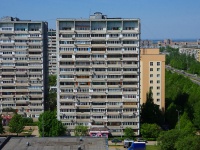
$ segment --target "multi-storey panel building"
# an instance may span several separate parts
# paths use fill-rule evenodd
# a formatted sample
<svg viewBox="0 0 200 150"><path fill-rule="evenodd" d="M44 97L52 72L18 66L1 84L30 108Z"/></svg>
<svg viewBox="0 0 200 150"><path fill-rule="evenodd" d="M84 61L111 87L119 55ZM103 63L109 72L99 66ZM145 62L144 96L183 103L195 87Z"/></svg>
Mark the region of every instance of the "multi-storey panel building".
<svg viewBox="0 0 200 150"><path fill-rule="evenodd" d="M70 129L74 129L75 125L79 124L86 125L90 127L99 127L103 126L109 128L113 135L122 135L124 127L132 127L136 134L139 134L139 115L140 85L139 63L140 53L139 47L140 31L140 19L108 18L100 13L96 13L88 19L57 19L57 59L58 63L57 76L57 117Z"/></svg>
<svg viewBox="0 0 200 150"><path fill-rule="evenodd" d="M27 117L38 117L40 113L44 111L46 105L45 104L48 92L45 85L48 85L48 81L47 77L48 73L48 64L47 41L47 23L27 20L20 20L17 18L7 17L0 20L0 100L0 110L1 112L7 109L11 108L16 110L18 114L23 115Z"/></svg>
<svg viewBox="0 0 200 150"><path fill-rule="evenodd" d="M141 54L140 52L141 60L140 64L141 68L140 67L141 75L141 101L140 99L141 104L146 102L146 93L149 92L150 88L151 88L153 95L154 103L158 105L160 105L159 106L161 110L165 110L165 55L159 53L159 49L152 49L149 48L145 49L141 49Z"/></svg>
<svg viewBox="0 0 200 150"><path fill-rule="evenodd" d="M49 74L51 74L55 75L56 73L56 61L57 63L56 58L56 30L51 29L49 30L48 31L48 46L49 62Z"/></svg>

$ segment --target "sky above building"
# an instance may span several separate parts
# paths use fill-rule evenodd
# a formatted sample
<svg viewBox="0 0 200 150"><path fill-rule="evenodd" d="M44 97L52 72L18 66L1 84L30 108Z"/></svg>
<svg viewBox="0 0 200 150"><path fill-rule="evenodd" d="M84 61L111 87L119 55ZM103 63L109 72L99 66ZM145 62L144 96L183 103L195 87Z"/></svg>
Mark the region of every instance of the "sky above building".
<svg viewBox="0 0 200 150"><path fill-rule="evenodd" d="M57 18L87 18L95 12L101 12L111 18L113 17L130 18L141 18L141 39L164 39L168 38L173 39L200 39L200 0L134 0L0 0L0 17L7 16L17 17L21 19L37 20L46 21L49 23L49 28L55 28Z"/></svg>

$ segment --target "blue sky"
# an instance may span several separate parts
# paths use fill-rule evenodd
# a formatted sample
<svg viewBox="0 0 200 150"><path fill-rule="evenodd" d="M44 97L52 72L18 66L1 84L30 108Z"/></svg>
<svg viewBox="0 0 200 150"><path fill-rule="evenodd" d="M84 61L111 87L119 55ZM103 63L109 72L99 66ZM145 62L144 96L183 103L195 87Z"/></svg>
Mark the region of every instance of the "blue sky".
<svg viewBox="0 0 200 150"><path fill-rule="evenodd" d="M93 14L95 12L101 12L109 17L136 18L141 18L141 39L163 39L167 38L176 39L200 39L200 0L0 0L0 17L6 16L10 16L17 17L21 19L42 20L49 22L49 28L55 28L56 18L88 18L89 14Z"/></svg>

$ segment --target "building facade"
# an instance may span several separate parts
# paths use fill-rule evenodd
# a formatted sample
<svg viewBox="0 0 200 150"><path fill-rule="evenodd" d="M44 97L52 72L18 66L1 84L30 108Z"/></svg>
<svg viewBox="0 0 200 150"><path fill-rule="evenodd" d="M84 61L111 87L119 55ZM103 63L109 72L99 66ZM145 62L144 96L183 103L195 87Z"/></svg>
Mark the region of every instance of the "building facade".
<svg viewBox="0 0 200 150"><path fill-rule="evenodd" d="M146 93L150 91L148 90L151 88L153 95L154 103L158 105L160 105L159 106L161 110L165 110L165 55L159 53L159 49L141 49L141 59L140 63L141 79L140 83L141 83L141 97L140 103L142 104L146 102Z"/></svg>
<svg viewBox="0 0 200 150"><path fill-rule="evenodd" d="M51 29L49 30L48 31L48 46L49 62L49 74L52 75L56 75L56 62L57 64L56 57L56 30Z"/></svg>
<svg viewBox="0 0 200 150"><path fill-rule="evenodd" d="M48 63L47 40L47 30L48 26L46 22L41 22L26 20L21 20L17 18L5 17L0 20L0 101L0 112L6 112L12 109L16 110L18 114L20 114L26 117L31 117L35 118L39 117L39 114L43 112L47 105L45 105L46 103L48 93L47 89L48 81L47 77L48 73Z"/></svg>
<svg viewBox="0 0 200 150"><path fill-rule="evenodd" d="M123 128L130 127L136 132L134 133L139 134L139 127L140 125L139 118L140 82L139 66L140 50L139 46L140 36L140 19L107 18L107 16L97 12L88 19L57 19L57 32L56 36L57 42L57 94L57 116L72 132L76 124L77 125L85 125L90 128L95 127L107 127L113 135L123 135Z"/></svg>

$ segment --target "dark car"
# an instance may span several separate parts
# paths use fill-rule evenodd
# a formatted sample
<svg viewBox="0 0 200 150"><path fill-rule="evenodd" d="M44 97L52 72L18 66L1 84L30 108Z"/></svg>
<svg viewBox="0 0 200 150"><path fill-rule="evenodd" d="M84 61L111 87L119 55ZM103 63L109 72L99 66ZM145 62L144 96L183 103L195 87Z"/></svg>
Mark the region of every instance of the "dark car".
<svg viewBox="0 0 200 150"><path fill-rule="evenodd" d="M122 141L118 139L112 139L111 142L114 143L121 143Z"/></svg>
<svg viewBox="0 0 200 150"><path fill-rule="evenodd" d="M147 143L147 141L145 139L141 138L137 138L137 142L143 142Z"/></svg>

